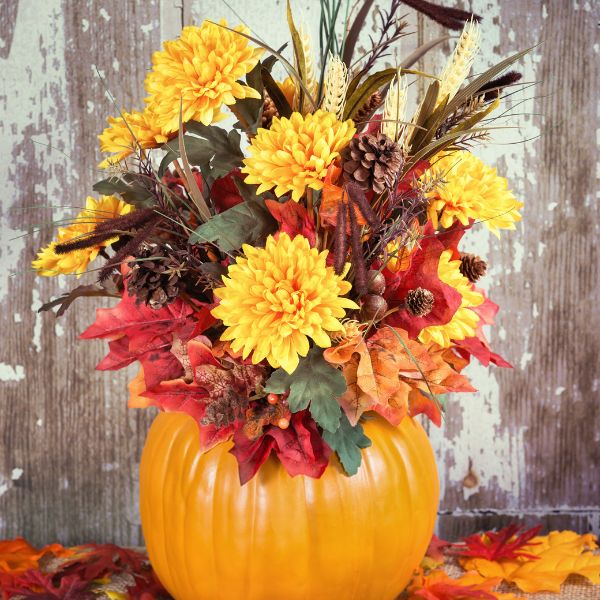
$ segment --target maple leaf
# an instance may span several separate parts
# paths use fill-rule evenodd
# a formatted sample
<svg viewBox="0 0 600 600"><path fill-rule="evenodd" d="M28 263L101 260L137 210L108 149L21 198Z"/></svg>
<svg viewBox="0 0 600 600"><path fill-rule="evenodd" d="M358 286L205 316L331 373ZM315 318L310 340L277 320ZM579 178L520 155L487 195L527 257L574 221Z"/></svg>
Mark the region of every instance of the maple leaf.
<svg viewBox="0 0 600 600"><path fill-rule="evenodd" d="M235 183L235 179L243 180L244 176L239 169L235 169L226 175L215 180L212 185L210 191L217 213L220 213L242 202L243 198Z"/></svg>
<svg viewBox="0 0 600 600"><path fill-rule="evenodd" d="M545 591L559 593L561 585L570 575L575 574L586 578L593 584L600 584L600 556L594 554L593 550L597 548L595 535L590 534L580 535L571 531L552 531L549 535L536 537L525 548L527 553L535 556L536 560L522 556L512 559L489 560L484 558L465 557L459 560L464 569L474 569L484 578L500 578L515 585L521 590L528 593L535 593Z"/></svg>
<svg viewBox="0 0 600 600"><path fill-rule="evenodd" d="M333 433L324 430L323 437L324 441L335 451L344 469L349 476L356 474L361 463L362 456L361 449L371 446L371 440L365 435L361 424L352 425L345 414L342 414L339 428Z"/></svg>
<svg viewBox="0 0 600 600"><path fill-rule="evenodd" d="M306 208L301 204L292 200L288 200L285 202L280 202L273 200L266 200L265 203L270 213L280 224L279 231L288 233L291 239L299 234L307 238L312 248L316 246L316 235L314 223Z"/></svg>
<svg viewBox="0 0 600 600"><path fill-rule="evenodd" d="M497 532L489 531L483 534L476 534L466 537L461 543L452 545L453 553L462 557L483 558L493 561L504 559L512 560L520 557L535 560L539 558L523 549L534 544L531 540L536 537L541 529L540 525L524 531L522 526L512 524Z"/></svg>
<svg viewBox="0 0 600 600"><path fill-rule="evenodd" d="M92 592L87 590L89 582L81 579L78 575L68 575L61 577L57 587L54 582L52 576L36 570L30 570L19 577L12 588L7 591L11 594L18 595L20 600L95 600L96 596Z"/></svg>
<svg viewBox="0 0 600 600"><path fill-rule="evenodd" d="M444 563L444 551L448 548L452 546L452 543L442 539L435 535L433 535L427 550L426 552L426 556L440 563Z"/></svg>
<svg viewBox="0 0 600 600"><path fill-rule="evenodd" d="M37 567L40 559L45 555L51 553L57 556L67 556L73 553L59 544L53 544L45 546L38 550L21 537L18 537L12 540L6 540L0 541L0 573L9 573L14 575L22 573Z"/></svg>
<svg viewBox="0 0 600 600"><path fill-rule="evenodd" d="M301 358L298 366L291 375L281 368L276 370L266 382L265 391L269 393L283 394L289 390L287 401L290 409L293 413L309 408L310 413L316 422L326 431L335 432L340 425L341 409L336 399L346 391L346 382L342 373L337 369L331 366L323 357L323 350L313 346L306 357Z"/></svg>
<svg viewBox="0 0 600 600"><path fill-rule="evenodd" d="M317 478L321 476L328 465L331 449L323 440L315 423L307 409L292 414L289 427L285 430L273 425L264 428L264 435L254 440L249 439L241 428L236 431L233 438L234 444L230 451L236 458L238 463L240 483L243 485L255 475L260 467L274 451L289 475L294 476L302 474Z"/></svg>

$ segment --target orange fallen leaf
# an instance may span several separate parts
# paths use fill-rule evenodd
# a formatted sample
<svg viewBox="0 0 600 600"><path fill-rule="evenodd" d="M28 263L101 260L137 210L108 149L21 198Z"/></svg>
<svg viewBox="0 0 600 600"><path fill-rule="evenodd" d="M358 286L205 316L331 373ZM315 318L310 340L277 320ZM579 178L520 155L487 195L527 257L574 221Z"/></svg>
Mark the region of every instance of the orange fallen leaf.
<svg viewBox="0 0 600 600"><path fill-rule="evenodd" d="M537 559L533 560L523 557L513 559L502 559L495 561L482 558L465 558L460 560L461 567L468 570L474 569L482 576L488 578L500 578L516 585L524 592L533 593L545 591L559 593L561 585L572 573L585 577L593 584L600 584L600 556L594 554L593 550L597 549L596 538L591 534L580 535L571 531L553 531L549 535L532 538L530 545L524 547L528 554L534 555Z"/></svg>
<svg viewBox="0 0 600 600"><path fill-rule="evenodd" d="M21 537L10 540L0 541L0 572L16 575L37 567L40 558L50 552L57 556L69 556L73 552L59 544L53 544L45 546L39 550L34 547Z"/></svg>

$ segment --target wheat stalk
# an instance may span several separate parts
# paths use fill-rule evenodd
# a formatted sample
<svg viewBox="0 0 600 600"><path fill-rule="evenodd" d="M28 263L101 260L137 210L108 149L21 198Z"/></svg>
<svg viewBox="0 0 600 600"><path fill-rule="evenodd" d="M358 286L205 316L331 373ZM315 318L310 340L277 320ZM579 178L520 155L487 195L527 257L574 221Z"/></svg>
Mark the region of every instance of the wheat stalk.
<svg viewBox="0 0 600 600"><path fill-rule="evenodd" d="M338 118L342 118L345 104L345 98L348 85L348 75L347 68L339 56L334 56L330 54L329 56L327 69L324 82L324 94L321 108L326 111L336 114Z"/></svg>
<svg viewBox="0 0 600 600"><path fill-rule="evenodd" d="M313 58L313 50L311 37L304 23L301 23L299 29L299 33L302 45L305 63L306 73L306 86L312 95L316 95L318 83L315 73Z"/></svg>
<svg viewBox="0 0 600 600"><path fill-rule="evenodd" d="M401 124L404 121L407 97L407 87L405 79L402 79L401 72L399 69L397 75L392 82L386 96L384 107L382 129L383 133L394 141L399 141L405 129Z"/></svg>
<svg viewBox="0 0 600 600"><path fill-rule="evenodd" d="M451 100L454 96L469 74L475 57L479 49L480 33L480 25L475 21L472 20L466 23L457 44L453 54L440 77L440 89L436 106L437 106L446 99Z"/></svg>

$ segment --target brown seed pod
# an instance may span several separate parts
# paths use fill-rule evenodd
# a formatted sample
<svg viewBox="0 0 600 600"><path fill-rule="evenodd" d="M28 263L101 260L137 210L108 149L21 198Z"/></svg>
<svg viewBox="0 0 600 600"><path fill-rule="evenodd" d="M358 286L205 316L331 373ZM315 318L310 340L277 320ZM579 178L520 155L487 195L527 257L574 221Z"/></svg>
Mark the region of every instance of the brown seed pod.
<svg viewBox="0 0 600 600"><path fill-rule="evenodd" d="M388 308L388 304L382 296L373 294L367 294L362 298L360 317L362 322L369 322L373 321L376 322L382 319Z"/></svg>
<svg viewBox="0 0 600 600"><path fill-rule="evenodd" d="M380 271L376 270L369 270L367 274L368 289L368 293L376 295L382 295L386 288L386 281L384 275Z"/></svg>

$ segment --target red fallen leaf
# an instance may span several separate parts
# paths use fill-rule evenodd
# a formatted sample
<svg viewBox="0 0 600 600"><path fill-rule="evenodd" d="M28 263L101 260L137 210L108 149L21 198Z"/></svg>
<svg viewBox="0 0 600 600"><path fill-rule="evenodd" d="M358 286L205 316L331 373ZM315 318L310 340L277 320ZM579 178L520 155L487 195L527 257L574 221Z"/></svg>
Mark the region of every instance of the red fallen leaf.
<svg viewBox="0 0 600 600"><path fill-rule="evenodd" d="M444 550L452 546L452 543L442 539L435 535L433 535L427 550L426 556L438 562L442 563L444 560Z"/></svg>
<svg viewBox="0 0 600 600"><path fill-rule="evenodd" d="M235 169L226 175L215 180L211 188L211 198L213 199L216 210L219 213L224 211L242 202L243 199L235 183L235 178L243 180L244 176L239 169Z"/></svg>
<svg viewBox="0 0 600 600"><path fill-rule="evenodd" d="M440 256L448 247L442 236L436 236L429 221L424 231L424 236L421 240L419 248L412 253L409 268L405 271L400 271L393 273L384 268L383 273L386 279L386 290L384 295L389 307L400 308L385 319L385 323L405 330L411 339L416 339L423 328L430 326L445 324L449 322L461 304L462 298L459 292L451 286L442 282L438 276L438 267ZM405 299L409 291L420 287L429 290L434 296L433 310L423 317L417 317L411 314L404 306Z"/></svg>
<svg viewBox="0 0 600 600"><path fill-rule="evenodd" d="M36 570L31 570L19 576L12 587L6 590L9 595L6 597L11 598L13 594L18 596L20 600L94 600L98 597L91 592L86 590L90 582L82 579L77 575L68 575L61 577L58 587L55 584L51 575L44 574Z"/></svg>
<svg viewBox="0 0 600 600"><path fill-rule="evenodd" d="M314 421L306 409L292 414L289 427L285 430L275 426L265 427L263 436L253 441L246 436L241 428L234 433L234 445L230 451L236 458L238 462L240 482L242 485L251 479L274 450L277 456L290 476L302 474L317 478L322 475L329 462L331 450L323 440Z"/></svg>
<svg viewBox="0 0 600 600"><path fill-rule="evenodd" d="M316 244L316 236L314 223L304 206L298 202L291 200L284 202L266 199L265 203L270 213L280 224L279 232L284 232L289 234L291 238L299 234L303 235L309 242L313 248Z"/></svg>
<svg viewBox="0 0 600 600"><path fill-rule="evenodd" d="M396 191L398 195L413 191L413 182L421 177L421 176L430 166L430 161L421 160L416 163L404 176L398 184Z"/></svg>
<svg viewBox="0 0 600 600"><path fill-rule="evenodd" d="M530 542L542 530L540 525L524 531L522 526L512 524L497 532L491 531L480 534L475 534L467 537L460 543L453 545L452 549L454 553L461 557L482 558L492 561L497 561L503 559L512 560L518 558L526 558L530 560L536 560L540 557L522 550L526 546L538 545L538 542Z"/></svg>

